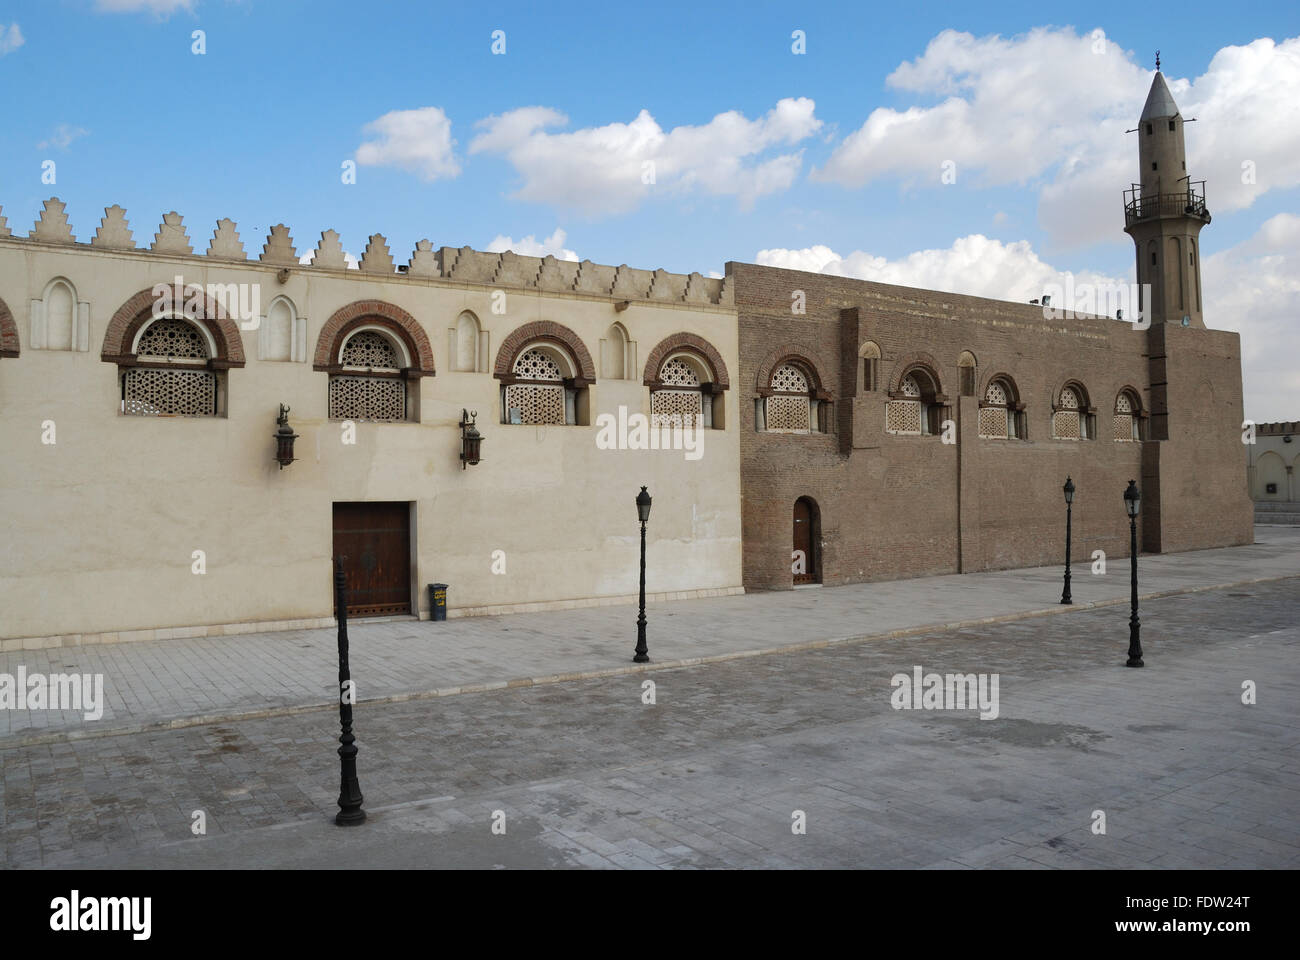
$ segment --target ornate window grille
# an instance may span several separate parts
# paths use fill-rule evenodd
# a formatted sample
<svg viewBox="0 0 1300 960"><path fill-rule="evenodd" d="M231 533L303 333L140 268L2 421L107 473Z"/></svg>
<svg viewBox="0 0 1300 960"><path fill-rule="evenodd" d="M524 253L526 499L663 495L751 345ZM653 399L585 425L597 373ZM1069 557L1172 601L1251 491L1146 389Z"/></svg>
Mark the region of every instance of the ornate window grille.
<svg viewBox="0 0 1300 960"><path fill-rule="evenodd" d="M562 370L555 360L539 349L529 349L518 355L513 368L514 375L522 381L505 386L504 405L508 414L508 422L527 424L564 424L569 421L566 415L567 404Z"/></svg>
<svg viewBox="0 0 1300 960"><path fill-rule="evenodd" d="M991 439L1009 439L1013 435L1012 431L1013 413L1009 410L1010 398L1006 386L1000 381L994 380L987 388L983 405L979 408L978 421L978 432L980 437Z"/></svg>
<svg viewBox="0 0 1300 960"><path fill-rule="evenodd" d="M659 381L664 384L663 388L653 390L651 396L651 425L655 427L666 425L678 427L693 427L704 424L704 406L699 377L689 363L679 357L670 357L662 366L659 373Z"/></svg>
<svg viewBox="0 0 1300 960"><path fill-rule="evenodd" d="M141 334L136 351L138 365L125 370L122 377L121 413L136 416L216 416L218 404L218 374L212 370L199 368L211 359L206 340L198 329L185 320L166 318L152 322Z"/></svg>
<svg viewBox="0 0 1300 960"><path fill-rule="evenodd" d="M348 338L340 353L340 364L345 371L357 371L331 375L329 385L329 415L330 419L396 422L407 420L407 382L396 375L401 370L401 360L397 349L390 339L375 331L363 330Z"/></svg>
<svg viewBox="0 0 1300 960"><path fill-rule="evenodd" d="M1078 440L1083 439L1081 403L1077 393L1072 387L1066 387L1061 391L1057 409L1053 415L1053 437L1060 439Z"/></svg>
<svg viewBox="0 0 1300 960"><path fill-rule="evenodd" d="M904 399L895 399L888 402L886 408L886 432L902 435L921 436L925 421L922 399L922 389L915 375L910 373L902 380L901 391Z"/></svg>
<svg viewBox="0 0 1300 960"><path fill-rule="evenodd" d="M767 431L809 433L812 428L811 390L808 378L798 367L787 363L777 367L771 378L772 395L767 397L765 418Z"/></svg>
<svg viewBox="0 0 1300 960"><path fill-rule="evenodd" d="M1140 437L1140 421L1136 404L1129 392L1125 391L1118 394L1113 419L1113 440L1125 442L1139 441Z"/></svg>

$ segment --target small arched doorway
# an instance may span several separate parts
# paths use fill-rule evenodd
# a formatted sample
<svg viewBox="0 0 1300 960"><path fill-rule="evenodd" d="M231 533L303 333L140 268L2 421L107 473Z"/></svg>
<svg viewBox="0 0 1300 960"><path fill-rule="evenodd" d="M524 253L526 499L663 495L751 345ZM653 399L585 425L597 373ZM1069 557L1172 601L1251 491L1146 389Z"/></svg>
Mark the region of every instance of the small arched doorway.
<svg viewBox="0 0 1300 960"><path fill-rule="evenodd" d="M821 583L820 560L817 548L819 521L817 507L814 501L807 497L801 497L794 503L793 518L793 545L791 567L794 586Z"/></svg>

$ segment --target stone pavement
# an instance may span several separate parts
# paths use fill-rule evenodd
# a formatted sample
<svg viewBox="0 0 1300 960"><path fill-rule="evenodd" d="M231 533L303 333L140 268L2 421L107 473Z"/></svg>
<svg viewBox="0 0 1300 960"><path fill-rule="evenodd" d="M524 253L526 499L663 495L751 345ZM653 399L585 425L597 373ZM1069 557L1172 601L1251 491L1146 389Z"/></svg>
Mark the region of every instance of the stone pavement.
<svg viewBox="0 0 1300 960"><path fill-rule="evenodd" d="M1127 609L1113 607L688 667L357 708L359 772L370 820L358 828L332 825L338 781L337 715L323 712L0 749L0 865L7 867L586 867L1293 868L1300 865L1300 627L1300 578L1152 600L1142 608L1146 669L1126 669ZM987 721L968 711L891 709L893 674L932 671L999 675L999 717ZM206 813L207 835L190 834L195 810ZM1256 705L1242 704L1242 682L1258 684ZM795 810L806 813L807 834L790 832ZM655 704L642 703L642 682L656 683ZM491 833L497 810L505 814L506 834ZM1097 810L1106 815L1106 834L1092 833Z"/></svg>
<svg viewBox="0 0 1300 960"><path fill-rule="evenodd" d="M1059 605L1062 568L1050 567L658 603L648 607L650 650L654 668L841 642L1048 614L1076 615L1092 605L1129 602L1129 561L1111 560L1106 576L1091 576L1089 563L1075 563L1072 582L1073 608ZM80 712L0 710L0 750L11 746L332 708L336 703L337 655L334 629L16 651L0 654L0 673L77 673L104 674L107 704L101 719L88 722ZM642 671L630 663L635 637L636 607L613 606L539 613L456 619L440 623L407 620L350 624L351 666L361 703L373 703ZM1140 557L1140 590L1145 597L1300 575L1300 527L1258 527L1254 546ZM1122 622L1128 614L1113 611L1106 616Z"/></svg>

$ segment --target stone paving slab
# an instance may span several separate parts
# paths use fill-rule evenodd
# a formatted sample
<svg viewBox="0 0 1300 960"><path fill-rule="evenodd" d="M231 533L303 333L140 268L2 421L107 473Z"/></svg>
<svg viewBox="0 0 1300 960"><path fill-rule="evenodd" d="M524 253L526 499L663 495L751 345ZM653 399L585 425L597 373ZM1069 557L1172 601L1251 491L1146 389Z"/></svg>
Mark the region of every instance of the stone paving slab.
<svg viewBox="0 0 1300 960"><path fill-rule="evenodd" d="M333 827L338 772L336 716L324 712L0 750L0 867L404 868L581 867L612 869L756 868L1141 869L1300 867L1300 579L1153 600L1144 610L1145 670L1123 667L1128 625L1109 608L657 672L655 705L642 703L641 676L618 676L358 708L359 772L370 820L358 829ZM917 665L928 671L999 674L1000 716L984 721L973 712L892 709L890 677ZM189 832L194 810L207 814L207 836ZM791 834L792 811L807 813L807 835ZM1242 681L1257 683L1257 704L1242 704ZM490 831L497 809L507 817L504 837ZM1090 829L1097 809L1107 814L1104 836Z"/></svg>
<svg viewBox="0 0 1300 960"><path fill-rule="evenodd" d="M1095 606L1129 602L1128 561L1111 560L1106 576L1090 575L1090 564L1075 564L1072 581L1073 606L1059 605L1062 568L1049 567L657 603L648 606L651 670L866 639L905 635L1018 618L1077 613ZM337 659L335 630L326 629L17 651L0 654L0 673L78 673L104 674L107 702L101 719L90 721L76 711L0 711L0 750L20 745L321 710L335 707ZM611 606L574 610L428 621L352 622L349 627L352 672L361 703L391 702L644 671L630 662L635 638L635 607ZM1300 527L1257 527L1254 546L1139 557L1143 599L1300 575Z"/></svg>

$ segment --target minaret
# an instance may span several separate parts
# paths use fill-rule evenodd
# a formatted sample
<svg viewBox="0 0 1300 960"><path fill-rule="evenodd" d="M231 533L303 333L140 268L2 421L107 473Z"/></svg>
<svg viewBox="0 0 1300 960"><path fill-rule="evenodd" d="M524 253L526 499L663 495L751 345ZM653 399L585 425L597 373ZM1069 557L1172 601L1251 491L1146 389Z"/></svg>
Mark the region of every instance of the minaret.
<svg viewBox="0 0 1300 960"><path fill-rule="evenodd" d="M1186 165L1183 119L1161 72L1157 53L1157 68L1137 129L1139 140L1140 181L1125 192L1125 231L1135 240L1137 284L1150 284L1150 304L1142 303L1151 324L1170 324L1204 329L1201 290L1199 232L1211 219L1205 204L1204 181L1191 181Z"/></svg>

